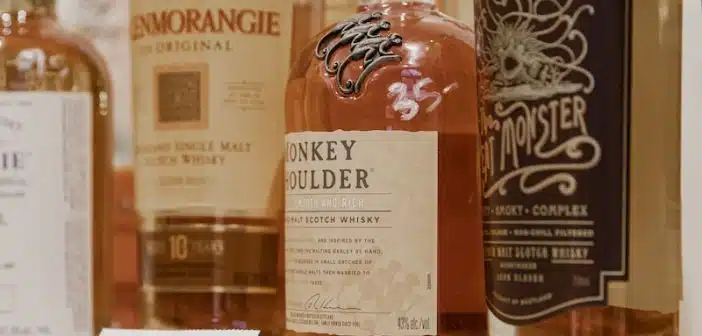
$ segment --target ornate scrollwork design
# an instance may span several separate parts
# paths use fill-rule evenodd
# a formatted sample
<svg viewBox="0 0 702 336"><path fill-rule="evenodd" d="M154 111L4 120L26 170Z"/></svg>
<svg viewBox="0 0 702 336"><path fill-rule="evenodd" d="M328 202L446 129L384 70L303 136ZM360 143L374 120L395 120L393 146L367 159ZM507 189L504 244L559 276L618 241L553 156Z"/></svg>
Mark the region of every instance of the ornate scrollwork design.
<svg viewBox="0 0 702 336"><path fill-rule="evenodd" d="M391 23L385 20L379 21L384 15L380 12L374 12L361 14L340 22L318 41L315 51L317 59L324 62L324 69L327 74L335 77L341 93L345 95L350 95L358 93L369 74L380 66L389 62L401 60L401 56L394 54L391 49L402 45L403 39L399 34L393 33L386 35L380 35L384 31L388 31L391 27ZM363 60L362 72L357 79L349 79L344 82L343 73L350 63ZM349 53L342 61L332 61L333 56L339 48L350 45Z"/></svg>

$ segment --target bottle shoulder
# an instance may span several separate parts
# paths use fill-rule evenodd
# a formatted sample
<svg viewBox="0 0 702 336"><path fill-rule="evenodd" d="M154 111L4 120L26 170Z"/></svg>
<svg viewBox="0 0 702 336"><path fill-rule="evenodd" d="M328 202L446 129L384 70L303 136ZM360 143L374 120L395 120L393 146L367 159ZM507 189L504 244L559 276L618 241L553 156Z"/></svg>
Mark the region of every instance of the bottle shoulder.
<svg viewBox="0 0 702 336"><path fill-rule="evenodd" d="M286 92L286 111L289 131L305 129L421 129L466 132L471 121L477 80L473 31L465 25L434 10L415 11L365 12L328 27L316 36L303 50L291 69Z"/></svg>
<svg viewBox="0 0 702 336"><path fill-rule="evenodd" d="M91 40L77 32L66 29L57 24L49 22L38 24L34 27L24 30L20 27L15 27L1 35L3 42L0 48L0 54L5 60L7 66L11 66L19 72L23 70L44 70L48 73L59 72L63 69L72 69L89 73L93 84L109 86L110 80L110 75L107 62Z"/></svg>
<svg viewBox="0 0 702 336"><path fill-rule="evenodd" d="M461 72L471 70L469 65L475 62L475 41L474 32L471 27L445 14L433 10L404 13L398 12L382 13L373 20L367 18L379 12L361 13L326 27L306 44L292 68L291 79L315 74L315 71L310 72L311 68L320 67L325 63L332 65L336 62L340 64L348 58L362 58L366 60L374 54L387 52L397 56L395 62L387 62L384 67L429 68L446 72ZM379 50L386 46L388 50ZM352 48L357 54L352 55Z"/></svg>
<svg viewBox="0 0 702 336"><path fill-rule="evenodd" d="M54 27L48 28L42 36L45 41L67 47L70 53L77 55L92 68L94 68L99 74L99 78L107 83L111 81L107 60L94 43L86 35L64 28L59 25L55 25Z"/></svg>

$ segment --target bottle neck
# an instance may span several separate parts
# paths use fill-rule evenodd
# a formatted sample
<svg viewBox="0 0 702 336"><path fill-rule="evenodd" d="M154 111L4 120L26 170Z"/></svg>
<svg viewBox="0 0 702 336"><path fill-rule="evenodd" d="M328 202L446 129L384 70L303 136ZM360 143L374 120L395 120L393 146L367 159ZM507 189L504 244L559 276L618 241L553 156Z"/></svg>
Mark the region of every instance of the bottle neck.
<svg viewBox="0 0 702 336"><path fill-rule="evenodd" d="M357 12L361 13L368 11L378 11L389 12L393 10L400 10L404 11L409 10L431 10L436 8L436 0L360 0Z"/></svg>

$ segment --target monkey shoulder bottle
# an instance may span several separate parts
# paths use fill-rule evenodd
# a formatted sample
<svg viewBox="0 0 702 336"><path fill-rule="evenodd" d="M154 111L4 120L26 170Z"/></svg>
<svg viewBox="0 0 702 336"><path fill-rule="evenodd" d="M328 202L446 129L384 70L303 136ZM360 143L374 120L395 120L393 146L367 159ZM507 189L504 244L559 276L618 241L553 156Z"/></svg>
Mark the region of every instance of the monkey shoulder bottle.
<svg viewBox="0 0 702 336"><path fill-rule="evenodd" d="M437 10L433 1L374 0L361 2L358 13L325 29L306 47L293 65L286 90L285 217L286 328L289 332L337 335L485 335L486 323L478 185L475 53L472 30Z"/></svg>
<svg viewBox="0 0 702 336"><path fill-rule="evenodd" d="M110 323L111 261L111 240L108 211L112 205L111 174L112 152L112 116L110 112L110 84L106 65L91 44L85 40L61 30L55 20L54 0L10 0L0 3L2 25L0 51L0 163L0 269L0 326L12 334L94 336Z"/></svg>
<svg viewBox="0 0 702 336"><path fill-rule="evenodd" d="M476 36L478 52L480 134L487 303L490 311L491 335L502 335L501 330L516 329L517 336L678 335L678 309L681 293L680 208L680 60L681 0L633 1L599 1L477 0L476 5Z"/></svg>

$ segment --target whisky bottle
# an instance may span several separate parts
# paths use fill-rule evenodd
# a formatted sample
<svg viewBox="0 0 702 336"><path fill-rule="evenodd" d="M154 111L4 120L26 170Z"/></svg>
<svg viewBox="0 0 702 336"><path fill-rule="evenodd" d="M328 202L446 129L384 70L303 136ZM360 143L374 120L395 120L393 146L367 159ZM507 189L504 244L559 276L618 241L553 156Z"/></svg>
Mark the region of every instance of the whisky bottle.
<svg viewBox="0 0 702 336"><path fill-rule="evenodd" d="M96 50L87 40L61 29L55 18L55 2L51 0L9 0L0 2L1 21L0 70L0 233L0 332L9 335L98 335L103 327L109 326L111 309L111 236L109 217L112 201L111 179L112 147L112 117L110 103L110 81L106 65Z"/></svg>
<svg viewBox="0 0 702 336"><path fill-rule="evenodd" d="M678 309L681 296L680 174L680 70L681 0L633 1L596 1L478 0L475 7L478 60L479 129L480 133L487 304L490 310L490 335L551 336L589 336L678 335Z"/></svg>
<svg viewBox="0 0 702 336"><path fill-rule="evenodd" d="M141 278L143 329L259 329L268 334L276 332L276 326L282 326L282 314L275 308L281 305L282 268L278 263L283 210L284 86L290 63L293 2L277 0L185 0L151 1L133 0L131 4L131 25L135 143L135 205L140 219Z"/></svg>
<svg viewBox="0 0 702 336"><path fill-rule="evenodd" d="M486 331L478 177L478 154L475 55L472 30L436 10L434 1L383 1L361 1L356 14L327 28L308 44L292 67L286 91L285 218L285 264L286 332L337 335L485 335Z"/></svg>

